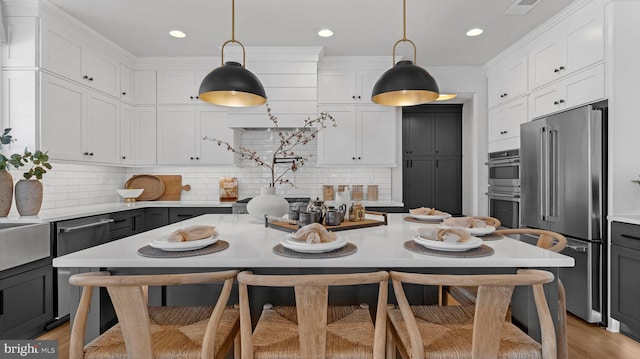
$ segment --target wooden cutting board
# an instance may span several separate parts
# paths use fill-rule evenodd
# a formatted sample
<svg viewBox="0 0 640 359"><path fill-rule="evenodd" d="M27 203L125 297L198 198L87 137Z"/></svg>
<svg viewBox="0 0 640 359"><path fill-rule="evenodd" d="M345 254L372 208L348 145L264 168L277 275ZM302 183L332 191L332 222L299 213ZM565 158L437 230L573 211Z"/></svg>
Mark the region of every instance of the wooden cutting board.
<svg viewBox="0 0 640 359"><path fill-rule="evenodd" d="M181 198L181 194L182 190L188 191L191 189L190 185L182 185L182 175L156 175L161 179L164 184L164 192L161 197L156 200L161 201L179 201Z"/></svg>

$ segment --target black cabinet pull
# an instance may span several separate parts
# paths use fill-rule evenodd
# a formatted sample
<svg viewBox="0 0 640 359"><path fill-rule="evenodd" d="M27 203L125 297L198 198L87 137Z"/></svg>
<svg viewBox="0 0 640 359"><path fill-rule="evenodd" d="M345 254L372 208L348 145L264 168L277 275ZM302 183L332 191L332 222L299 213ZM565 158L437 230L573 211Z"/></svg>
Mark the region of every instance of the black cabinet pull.
<svg viewBox="0 0 640 359"><path fill-rule="evenodd" d="M566 102L562 99L558 101L560 102L558 103L562 103Z"/></svg>
<svg viewBox="0 0 640 359"><path fill-rule="evenodd" d="M94 81L93 77L89 77L89 79L87 79L91 82Z"/></svg>
<svg viewBox="0 0 640 359"><path fill-rule="evenodd" d="M563 70L566 68L564 66L560 66L559 69L559 70Z"/></svg>
<svg viewBox="0 0 640 359"><path fill-rule="evenodd" d="M124 222L128 219L124 218L122 219L114 219L114 223L119 223Z"/></svg>
<svg viewBox="0 0 640 359"><path fill-rule="evenodd" d="M634 236L633 235L621 234L621 237L623 237L636 240L640 240L640 237Z"/></svg>
<svg viewBox="0 0 640 359"><path fill-rule="evenodd" d="M89 155L90 156L94 156L94 153L90 152Z"/></svg>
<svg viewBox="0 0 640 359"><path fill-rule="evenodd" d="M83 155L87 156L90 154L88 152L84 152Z"/></svg>
<svg viewBox="0 0 640 359"><path fill-rule="evenodd" d="M4 313L4 290L0 290L0 315L3 315Z"/></svg>
<svg viewBox="0 0 640 359"><path fill-rule="evenodd" d="M86 80L88 80L89 77L86 75L85 74L82 78Z"/></svg>
<svg viewBox="0 0 640 359"><path fill-rule="evenodd" d="M558 101L554 101L554 105L558 105L560 103Z"/></svg>
<svg viewBox="0 0 640 359"><path fill-rule="evenodd" d="M557 67L555 70L554 68L554 73L558 73L560 71Z"/></svg>
<svg viewBox="0 0 640 359"><path fill-rule="evenodd" d="M410 162L410 166L412 169L413 165L413 161L411 158Z"/></svg>
<svg viewBox="0 0 640 359"><path fill-rule="evenodd" d="M122 95L126 95L126 92L122 92Z"/></svg>

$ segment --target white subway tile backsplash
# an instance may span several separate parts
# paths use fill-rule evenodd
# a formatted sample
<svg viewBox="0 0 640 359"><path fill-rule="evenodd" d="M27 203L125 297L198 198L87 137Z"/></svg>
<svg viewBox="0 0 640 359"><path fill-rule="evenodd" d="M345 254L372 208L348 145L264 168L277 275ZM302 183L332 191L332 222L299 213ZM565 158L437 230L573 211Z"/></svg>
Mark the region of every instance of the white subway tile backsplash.
<svg viewBox="0 0 640 359"><path fill-rule="evenodd" d="M180 174L184 177L182 183L191 185L191 190L182 192L182 201L218 201L219 197L218 189L220 177L238 177L239 198L251 197L259 194L261 187L268 186L271 178L269 169L258 165L254 161L238 159L235 166L167 166L136 168L127 168L84 164L52 163L54 168L43 177L44 194L42 209L49 209L101 203L116 202L121 200L115 190L123 187L127 179L136 174L146 173L153 174ZM322 186L326 184L334 185L337 192L337 185L363 184L365 188L369 184L375 184L379 186L378 195L379 201L391 200L391 169L378 167L316 167L317 151L317 139L305 145L299 145L293 149L296 154L306 157L305 164L298 166L297 172L289 172L283 177L294 183L295 187L286 184L278 185L276 193L288 196L301 196L322 197ZM260 156L268 161L279 142L277 132L261 129L246 129L239 135L240 145L256 150ZM276 175L280 174L291 164L279 164L276 168ZM15 183L22 177L22 171L11 170ZM15 203L11 212L16 212Z"/></svg>

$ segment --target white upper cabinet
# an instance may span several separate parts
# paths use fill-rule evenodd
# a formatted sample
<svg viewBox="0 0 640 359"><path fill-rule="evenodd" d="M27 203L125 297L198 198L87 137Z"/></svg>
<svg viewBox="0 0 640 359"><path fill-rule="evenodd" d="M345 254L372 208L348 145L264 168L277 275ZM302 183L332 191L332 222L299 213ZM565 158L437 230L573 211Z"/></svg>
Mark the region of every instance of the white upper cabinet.
<svg viewBox="0 0 640 359"><path fill-rule="evenodd" d="M157 100L158 104L192 104L200 102L198 95L200 85L203 79L207 75L207 71L167 70L159 70L157 73Z"/></svg>
<svg viewBox="0 0 640 359"><path fill-rule="evenodd" d="M330 114L336 119L337 127L329 126L318 133L318 165L353 165L396 166L396 140L397 108L377 105L337 105L321 105L319 110Z"/></svg>
<svg viewBox="0 0 640 359"><path fill-rule="evenodd" d="M227 127L227 113L222 109L214 107L194 106L176 106L172 107L158 107L157 112L158 119L157 138L157 164L195 164L200 165L204 164L217 165L233 163L233 154L223 146L218 146L215 142L202 139L206 136L226 141L233 144L233 131Z"/></svg>
<svg viewBox="0 0 640 359"><path fill-rule="evenodd" d="M120 100L128 104L134 104L135 100L135 90L135 82L134 71L122 64L120 66Z"/></svg>
<svg viewBox="0 0 640 359"><path fill-rule="evenodd" d="M318 103L355 103L372 104L371 95L373 87L378 78L382 75L383 71L374 71L336 70L320 70L318 73Z"/></svg>
<svg viewBox="0 0 640 359"><path fill-rule="evenodd" d="M41 113L40 126L41 148L48 151L51 159L70 160L75 160L104 163L120 163L120 149L119 104L117 100L78 85L76 83L43 73L41 77Z"/></svg>
<svg viewBox="0 0 640 359"><path fill-rule="evenodd" d="M37 66L37 50L38 46L37 39L37 17L5 17L4 20L7 30L7 43L2 45L2 68L33 68Z"/></svg>
<svg viewBox="0 0 640 359"><path fill-rule="evenodd" d="M134 97L136 105L156 105L156 92L157 88L156 83L156 71L150 70L136 70L134 76Z"/></svg>
<svg viewBox="0 0 640 359"><path fill-rule="evenodd" d="M530 81L532 90L575 72L604 59L604 10L600 4L591 3L579 9L565 20L550 29L532 42L530 54Z"/></svg>
<svg viewBox="0 0 640 359"><path fill-rule="evenodd" d="M584 70L550 85L538 89L530 94L529 99L530 117L534 118L569 109L580 105L589 103L604 99L605 93L605 78L604 63L594 67Z"/></svg>
<svg viewBox="0 0 640 359"><path fill-rule="evenodd" d="M79 82L95 89L116 97L120 97L120 63L105 53L99 51L73 36L73 30L43 20L41 33L42 43L41 66L45 69L74 81Z"/></svg>
<svg viewBox="0 0 640 359"><path fill-rule="evenodd" d="M126 104L122 104L120 114L120 163L124 165L152 165L156 163L156 107L134 107Z"/></svg>
<svg viewBox="0 0 640 359"><path fill-rule="evenodd" d="M511 149L519 147L520 125L528 120L527 113L527 97L522 97L498 107L490 111L488 117L488 129L489 151L492 152L503 150Z"/></svg>
<svg viewBox="0 0 640 359"><path fill-rule="evenodd" d="M526 93L528 89L527 83L528 75L528 67L527 54L512 57L501 63L493 67L488 74L489 108L493 107L502 103L513 99Z"/></svg>

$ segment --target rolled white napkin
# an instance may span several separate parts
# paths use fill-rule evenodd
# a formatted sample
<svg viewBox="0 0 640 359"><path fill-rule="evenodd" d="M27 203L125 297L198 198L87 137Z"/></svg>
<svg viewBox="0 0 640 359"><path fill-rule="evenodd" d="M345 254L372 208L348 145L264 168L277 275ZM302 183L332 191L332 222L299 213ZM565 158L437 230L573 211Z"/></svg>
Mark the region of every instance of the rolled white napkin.
<svg viewBox="0 0 640 359"><path fill-rule="evenodd" d="M195 225L182 229L178 229L169 235L168 242L178 242L191 241L203 239L211 237L217 233L215 227L216 226L211 226Z"/></svg>
<svg viewBox="0 0 640 359"><path fill-rule="evenodd" d="M454 217L443 220L443 224L450 227L473 228L483 228L487 227L486 222L480 219L475 218L471 217Z"/></svg>
<svg viewBox="0 0 640 359"><path fill-rule="evenodd" d="M291 235L295 239L311 244L316 243L326 243L331 242L336 240L337 236L335 233L327 231L325 227L318 223L312 223L301 228L296 232Z"/></svg>
<svg viewBox="0 0 640 359"><path fill-rule="evenodd" d="M447 213L434 209L436 208L432 208L421 207L419 208L411 209L408 211L412 214L419 215L444 215Z"/></svg>
<svg viewBox="0 0 640 359"><path fill-rule="evenodd" d="M422 239L438 241L456 243L462 243L467 241L472 237L467 231L463 229L451 228L447 229L429 228L424 228L419 230L418 229L418 234Z"/></svg>

